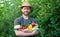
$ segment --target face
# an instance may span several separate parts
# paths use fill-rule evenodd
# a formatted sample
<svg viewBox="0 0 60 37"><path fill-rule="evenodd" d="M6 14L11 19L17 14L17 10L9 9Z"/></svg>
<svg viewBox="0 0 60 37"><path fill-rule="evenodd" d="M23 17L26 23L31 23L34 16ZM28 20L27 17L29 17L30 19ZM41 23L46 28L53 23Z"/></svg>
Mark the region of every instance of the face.
<svg viewBox="0 0 60 37"><path fill-rule="evenodd" d="M23 14L27 16L30 12L30 7L24 7L21 9Z"/></svg>

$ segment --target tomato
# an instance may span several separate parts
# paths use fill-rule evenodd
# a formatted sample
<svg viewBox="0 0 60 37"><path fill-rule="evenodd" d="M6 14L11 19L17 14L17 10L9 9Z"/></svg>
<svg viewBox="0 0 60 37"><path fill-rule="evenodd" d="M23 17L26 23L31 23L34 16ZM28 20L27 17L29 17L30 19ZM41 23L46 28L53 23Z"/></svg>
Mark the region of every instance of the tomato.
<svg viewBox="0 0 60 37"><path fill-rule="evenodd" d="M26 29L28 27L24 26L23 25L23 29Z"/></svg>
<svg viewBox="0 0 60 37"><path fill-rule="evenodd" d="M24 26L20 26L20 29L24 28L22 27Z"/></svg>
<svg viewBox="0 0 60 37"><path fill-rule="evenodd" d="M32 26L36 26L34 22L32 22Z"/></svg>
<svg viewBox="0 0 60 37"><path fill-rule="evenodd" d="M25 26L21 26L20 31L24 31L24 29L28 28Z"/></svg>

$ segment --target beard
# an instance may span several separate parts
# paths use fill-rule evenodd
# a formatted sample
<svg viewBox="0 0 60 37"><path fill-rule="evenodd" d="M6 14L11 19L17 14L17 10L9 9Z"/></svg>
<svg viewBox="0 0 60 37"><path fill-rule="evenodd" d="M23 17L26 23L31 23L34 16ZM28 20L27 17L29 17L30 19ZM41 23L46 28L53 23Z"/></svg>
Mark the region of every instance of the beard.
<svg viewBox="0 0 60 37"><path fill-rule="evenodd" d="M30 15L29 14L29 12L24 13L26 12L22 13L26 16Z"/></svg>

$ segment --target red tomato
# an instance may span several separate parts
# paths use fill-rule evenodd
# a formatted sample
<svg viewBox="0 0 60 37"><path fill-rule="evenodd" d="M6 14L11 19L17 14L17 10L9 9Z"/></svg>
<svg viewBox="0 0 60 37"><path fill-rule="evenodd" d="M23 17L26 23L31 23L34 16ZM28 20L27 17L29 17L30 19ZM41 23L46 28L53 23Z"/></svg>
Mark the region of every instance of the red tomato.
<svg viewBox="0 0 60 37"><path fill-rule="evenodd" d="M32 26L36 26L34 22L32 22Z"/></svg>
<svg viewBox="0 0 60 37"><path fill-rule="evenodd" d="M22 27L24 26L20 26L20 29L24 28Z"/></svg>
<svg viewBox="0 0 60 37"><path fill-rule="evenodd" d="M23 29L26 29L28 27L24 26L23 25Z"/></svg>

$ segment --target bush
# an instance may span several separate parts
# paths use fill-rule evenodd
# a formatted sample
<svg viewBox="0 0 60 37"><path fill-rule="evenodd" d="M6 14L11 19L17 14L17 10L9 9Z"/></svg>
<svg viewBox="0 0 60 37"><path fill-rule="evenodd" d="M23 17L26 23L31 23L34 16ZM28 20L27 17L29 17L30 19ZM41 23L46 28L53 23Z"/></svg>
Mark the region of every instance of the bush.
<svg viewBox="0 0 60 37"><path fill-rule="evenodd" d="M36 36L39 37L60 37L60 0L25 0L28 1L33 7L33 9L30 14L31 17L35 18L39 25L39 31L40 29L39 35ZM23 3L19 0L4 0L0 2L0 6L1 4L0 9L0 37L16 37L13 29L15 17L16 18L18 17L21 16L21 12L19 7L17 7ZM33 14L34 14L34 15L33 16Z"/></svg>

